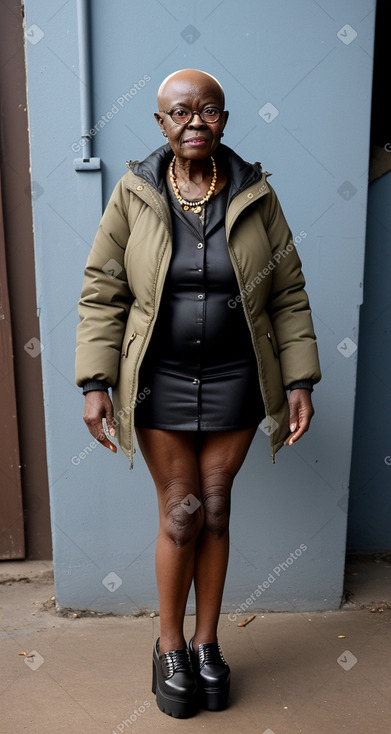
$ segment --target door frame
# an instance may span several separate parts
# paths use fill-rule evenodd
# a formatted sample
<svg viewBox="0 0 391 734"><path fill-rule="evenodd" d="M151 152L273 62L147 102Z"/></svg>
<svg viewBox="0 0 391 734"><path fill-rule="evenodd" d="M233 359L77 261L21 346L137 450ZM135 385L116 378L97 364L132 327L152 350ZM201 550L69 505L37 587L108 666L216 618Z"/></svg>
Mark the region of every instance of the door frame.
<svg viewBox="0 0 391 734"><path fill-rule="evenodd" d="M52 558L52 551L42 379L41 356L33 349L28 350L28 345L35 344L40 341L39 317L37 309L31 197L30 165L27 110L23 4L16 0L3 0L0 4L0 77L1 101L0 156L6 265L10 308L12 316L12 334L14 362L14 376L19 440L21 484L22 492L26 558L33 560L47 560Z"/></svg>

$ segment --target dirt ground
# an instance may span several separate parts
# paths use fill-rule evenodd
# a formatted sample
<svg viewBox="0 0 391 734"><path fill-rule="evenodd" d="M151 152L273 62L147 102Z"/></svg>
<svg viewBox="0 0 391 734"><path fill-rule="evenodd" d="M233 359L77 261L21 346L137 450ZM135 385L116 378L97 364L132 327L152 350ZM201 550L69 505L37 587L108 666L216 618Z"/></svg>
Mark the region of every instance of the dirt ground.
<svg viewBox="0 0 391 734"><path fill-rule="evenodd" d="M391 731L391 556L349 559L346 568L346 602L339 611L308 613L258 613L248 625L240 628L225 615L221 615L219 639L232 671L232 684L229 708L222 712L200 711L193 719L177 720L160 713L151 690L151 656L153 644L159 633L159 616L119 617L70 610L61 614L56 611L52 566L49 562L1 562L0 583L2 669L0 686L1 734L18 734L25 731L42 734L57 732L67 734L134 734L221 732L228 734L250 731L255 734L368 734ZM191 637L194 618L188 615L185 622L186 634Z"/></svg>

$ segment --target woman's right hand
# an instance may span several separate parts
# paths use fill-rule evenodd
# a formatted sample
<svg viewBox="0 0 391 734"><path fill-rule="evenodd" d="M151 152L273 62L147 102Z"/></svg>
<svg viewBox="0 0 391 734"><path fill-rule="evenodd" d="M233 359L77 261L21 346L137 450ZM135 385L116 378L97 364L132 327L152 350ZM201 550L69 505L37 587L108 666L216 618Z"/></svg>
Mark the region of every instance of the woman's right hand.
<svg viewBox="0 0 391 734"><path fill-rule="evenodd" d="M104 446L108 448L116 454L118 448L110 441L105 432L102 420L106 419L107 428L109 433L113 438L116 434L115 427L113 422L114 414L112 401L106 391L102 390L95 390L88 392L85 396L85 402L83 418L90 432L94 438Z"/></svg>

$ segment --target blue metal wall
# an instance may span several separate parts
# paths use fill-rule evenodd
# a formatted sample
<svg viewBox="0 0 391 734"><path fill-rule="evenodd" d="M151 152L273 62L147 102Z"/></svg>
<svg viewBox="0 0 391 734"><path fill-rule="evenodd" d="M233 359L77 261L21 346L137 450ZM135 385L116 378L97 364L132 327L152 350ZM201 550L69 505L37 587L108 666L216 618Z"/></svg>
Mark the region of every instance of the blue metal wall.
<svg viewBox="0 0 391 734"><path fill-rule="evenodd" d="M125 456L94 447L82 421L83 399L74 384L75 329L83 269L102 209L117 179L124 174L126 159L141 159L164 142L154 119L157 87L166 75L179 68L198 67L218 76L225 89L230 116L224 142L248 160L260 160L272 177L295 238L307 280L324 377L314 394L316 412L311 431L295 447L281 449L274 466L270 463L268 439L260 429L233 491L231 555L223 610L251 609L280 610L338 609L342 592L346 537L348 488L354 410L359 309L362 299L374 18L374 0L317 1L201 0L190 5L177 0L92 1L92 30L94 155L103 161L102 173L75 173L72 160L81 155L76 1L26 0L26 37L38 300L40 309L56 591L59 606L128 613L142 607L158 608L153 566L158 513L152 483L139 452L131 473ZM257 602L245 602L258 589Z"/></svg>
<svg viewBox="0 0 391 734"><path fill-rule="evenodd" d="M350 489L348 539L348 551L352 553L370 553L391 551L391 399L390 368L391 342L390 318L391 314L390 293L391 253L391 172L370 183L368 198L368 211L363 304L360 317L359 350L356 399Z"/></svg>

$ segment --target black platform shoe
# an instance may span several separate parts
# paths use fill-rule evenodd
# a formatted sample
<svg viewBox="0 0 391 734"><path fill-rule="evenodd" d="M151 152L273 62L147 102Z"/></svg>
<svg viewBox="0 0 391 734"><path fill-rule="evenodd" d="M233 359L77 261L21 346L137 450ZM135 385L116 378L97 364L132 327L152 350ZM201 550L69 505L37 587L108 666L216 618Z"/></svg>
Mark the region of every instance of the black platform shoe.
<svg viewBox="0 0 391 734"><path fill-rule="evenodd" d="M159 656L159 637L153 649L153 671L152 692L156 694L156 701L159 708L162 712L176 718L188 718L194 715L197 709L197 686L188 650L183 649L166 652Z"/></svg>
<svg viewBox="0 0 391 734"><path fill-rule="evenodd" d="M220 647L218 643L210 643L200 644L197 653L194 649L193 644L193 638L189 643L189 651L194 671L197 677L198 691L200 706L211 711L216 711L225 709L227 705L230 686L230 669L224 658Z"/></svg>

